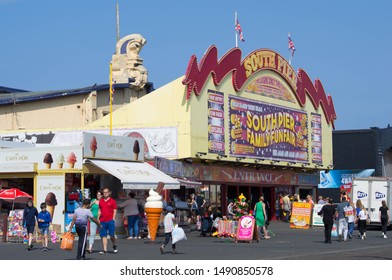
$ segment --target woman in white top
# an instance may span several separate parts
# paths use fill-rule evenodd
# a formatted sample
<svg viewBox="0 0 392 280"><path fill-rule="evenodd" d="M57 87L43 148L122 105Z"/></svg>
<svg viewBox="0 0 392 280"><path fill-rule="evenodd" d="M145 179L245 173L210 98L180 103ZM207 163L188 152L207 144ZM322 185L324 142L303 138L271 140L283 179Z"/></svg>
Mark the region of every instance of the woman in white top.
<svg viewBox="0 0 392 280"><path fill-rule="evenodd" d="M360 234L360 238L362 239L366 239L366 224L367 212L363 205L361 205L360 210L358 214L358 226Z"/></svg>

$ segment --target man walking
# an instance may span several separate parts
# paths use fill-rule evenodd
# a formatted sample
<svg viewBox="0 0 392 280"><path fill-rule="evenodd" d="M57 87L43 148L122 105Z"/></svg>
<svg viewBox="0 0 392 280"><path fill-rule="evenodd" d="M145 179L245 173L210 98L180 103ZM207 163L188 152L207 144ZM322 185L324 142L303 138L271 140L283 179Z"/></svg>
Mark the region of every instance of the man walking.
<svg viewBox="0 0 392 280"><path fill-rule="evenodd" d="M334 221L335 214L336 212L336 208L333 204L333 199L329 198L326 203L318 213L318 215L322 216L325 230L324 231L325 239L324 243L331 243L331 234Z"/></svg>
<svg viewBox="0 0 392 280"><path fill-rule="evenodd" d="M290 218L291 204L289 196L287 192L284 193L283 202L283 206L284 218L284 222L290 223Z"/></svg>
<svg viewBox="0 0 392 280"><path fill-rule="evenodd" d="M345 213L344 208L348 206L349 206L349 202L346 201L346 197L344 195L341 199L342 202L338 204L336 209L337 211L337 215L339 223L338 228L338 232L339 236L338 237L338 241L341 241L342 239L342 233L343 235L343 240L346 241L347 241L348 229L348 221L345 215Z"/></svg>
<svg viewBox="0 0 392 280"><path fill-rule="evenodd" d="M101 226L100 232L100 236L102 240L103 247L103 251L100 251L100 254L103 255L107 254L107 235L109 234L111 240L113 245L113 252L117 254L118 250L116 243L115 234L115 219L117 212L117 205L115 200L111 198L111 192L108 187L104 187L103 192L103 198L99 202L99 209L98 218L100 222Z"/></svg>

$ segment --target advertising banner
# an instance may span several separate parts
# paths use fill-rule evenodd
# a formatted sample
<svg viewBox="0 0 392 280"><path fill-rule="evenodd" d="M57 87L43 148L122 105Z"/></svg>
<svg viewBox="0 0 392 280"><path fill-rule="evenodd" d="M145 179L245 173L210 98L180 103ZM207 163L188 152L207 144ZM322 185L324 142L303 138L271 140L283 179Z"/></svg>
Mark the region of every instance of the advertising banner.
<svg viewBox="0 0 392 280"><path fill-rule="evenodd" d="M339 188L347 186L352 184L352 180L355 178L364 178L374 176L375 172L375 169L367 169L363 170L332 170L328 172L322 171L320 173L320 183L317 188Z"/></svg>
<svg viewBox="0 0 392 280"><path fill-rule="evenodd" d="M280 160L302 162L308 162L309 159L308 154L308 118L306 112L295 110L288 108L275 106L257 101L230 96L229 99L229 109L230 131L229 135L230 153L234 157L243 156L257 158L267 158L276 160Z"/></svg>
<svg viewBox="0 0 392 280"><path fill-rule="evenodd" d="M315 204L313 208L312 223L313 226L324 226L323 219L323 217L318 215L318 211L319 213L324 205L320 204Z"/></svg>
<svg viewBox="0 0 392 280"><path fill-rule="evenodd" d="M55 176L37 176L37 195L36 204L38 210L41 203L45 202L47 206L47 211L49 211L52 217L52 224L56 224L61 225L62 229L64 229L63 225L64 221L63 210L65 210L65 176L63 175Z"/></svg>
<svg viewBox="0 0 392 280"><path fill-rule="evenodd" d="M293 202L292 206L292 210L290 222L290 228L295 228L308 229L310 224L310 220L312 212L312 205L311 203L301 202Z"/></svg>
<svg viewBox="0 0 392 280"><path fill-rule="evenodd" d="M225 143L224 139L225 133L224 126L225 128L224 115L224 93L211 90L208 90L208 149L209 153L224 154L225 147Z"/></svg>
<svg viewBox="0 0 392 280"><path fill-rule="evenodd" d="M255 220L253 216L243 216L239 219L237 231L236 240L247 241L252 241L255 224Z"/></svg>
<svg viewBox="0 0 392 280"><path fill-rule="evenodd" d="M131 137L113 136L104 134L90 133L83 133L83 155L88 158L105 159L128 160L132 160L136 161L140 160L144 160L144 141L145 140Z"/></svg>
<svg viewBox="0 0 392 280"><path fill-rule="evenodd" d="M83 160L82 159L82 148L79 144L79 146L66 146L60 147L56 146L52 146L29 148L7 149L3 149L0 154L0 163L7 164L7 165L14 164L19 164L20 167L33 163L38 163L38 169L41 170L48 169L46 170L61 169L81 169ZM21 171L18 167L18 172L22 172Z"/></svg>
<svg viewBox="0 0 392 280"><path fill-rule="evenodd" d="M311 136L312 142L311 140L312 158L312 163L317 164L322 164L322 138L321 115L319 114L311 113Z"/></svg>

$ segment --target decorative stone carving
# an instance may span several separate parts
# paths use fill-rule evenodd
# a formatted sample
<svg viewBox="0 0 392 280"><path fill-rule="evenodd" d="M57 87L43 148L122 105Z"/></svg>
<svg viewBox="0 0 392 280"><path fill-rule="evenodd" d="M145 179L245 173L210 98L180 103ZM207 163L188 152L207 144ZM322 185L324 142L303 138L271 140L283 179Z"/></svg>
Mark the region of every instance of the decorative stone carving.
<svg viewBox="0 0 392 280"><path fill-rule="evenodd" d="M147 82L148 77L148 73L147 69L143 65L143 59L138 56L141 50L146 43L147 42L145 38L139 34L132 34L124 37L119 40L116 45L116 53L112 57L112 62L113 80L117 83L128 83L137 89L142 89ZM129 79L135 80L132 83Z"/></svg>

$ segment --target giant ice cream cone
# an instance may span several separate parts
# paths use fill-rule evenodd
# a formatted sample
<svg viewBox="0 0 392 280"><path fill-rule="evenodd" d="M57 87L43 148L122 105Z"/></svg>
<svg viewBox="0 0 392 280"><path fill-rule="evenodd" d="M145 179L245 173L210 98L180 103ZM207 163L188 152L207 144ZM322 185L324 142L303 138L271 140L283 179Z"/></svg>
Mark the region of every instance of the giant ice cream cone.
<svg viewBox="0 0 392 280"><path fill-rule="evenodd" d="M149 192L149 197L146 199L145 210L147 217L148 226L150 235L152 241L155 241L155 239L157 232L159 224L160 217L163 210L162 197L158 193L151 189Z"/></svg>
<svg viewBox="0 0 392 280"><path fill-rule="evenodd" d="M150 235L152 241L155 241L155 239L157 232L159 224L159 222L163 208L145 208L145 211L147 215L148 227Z"/></svg>

